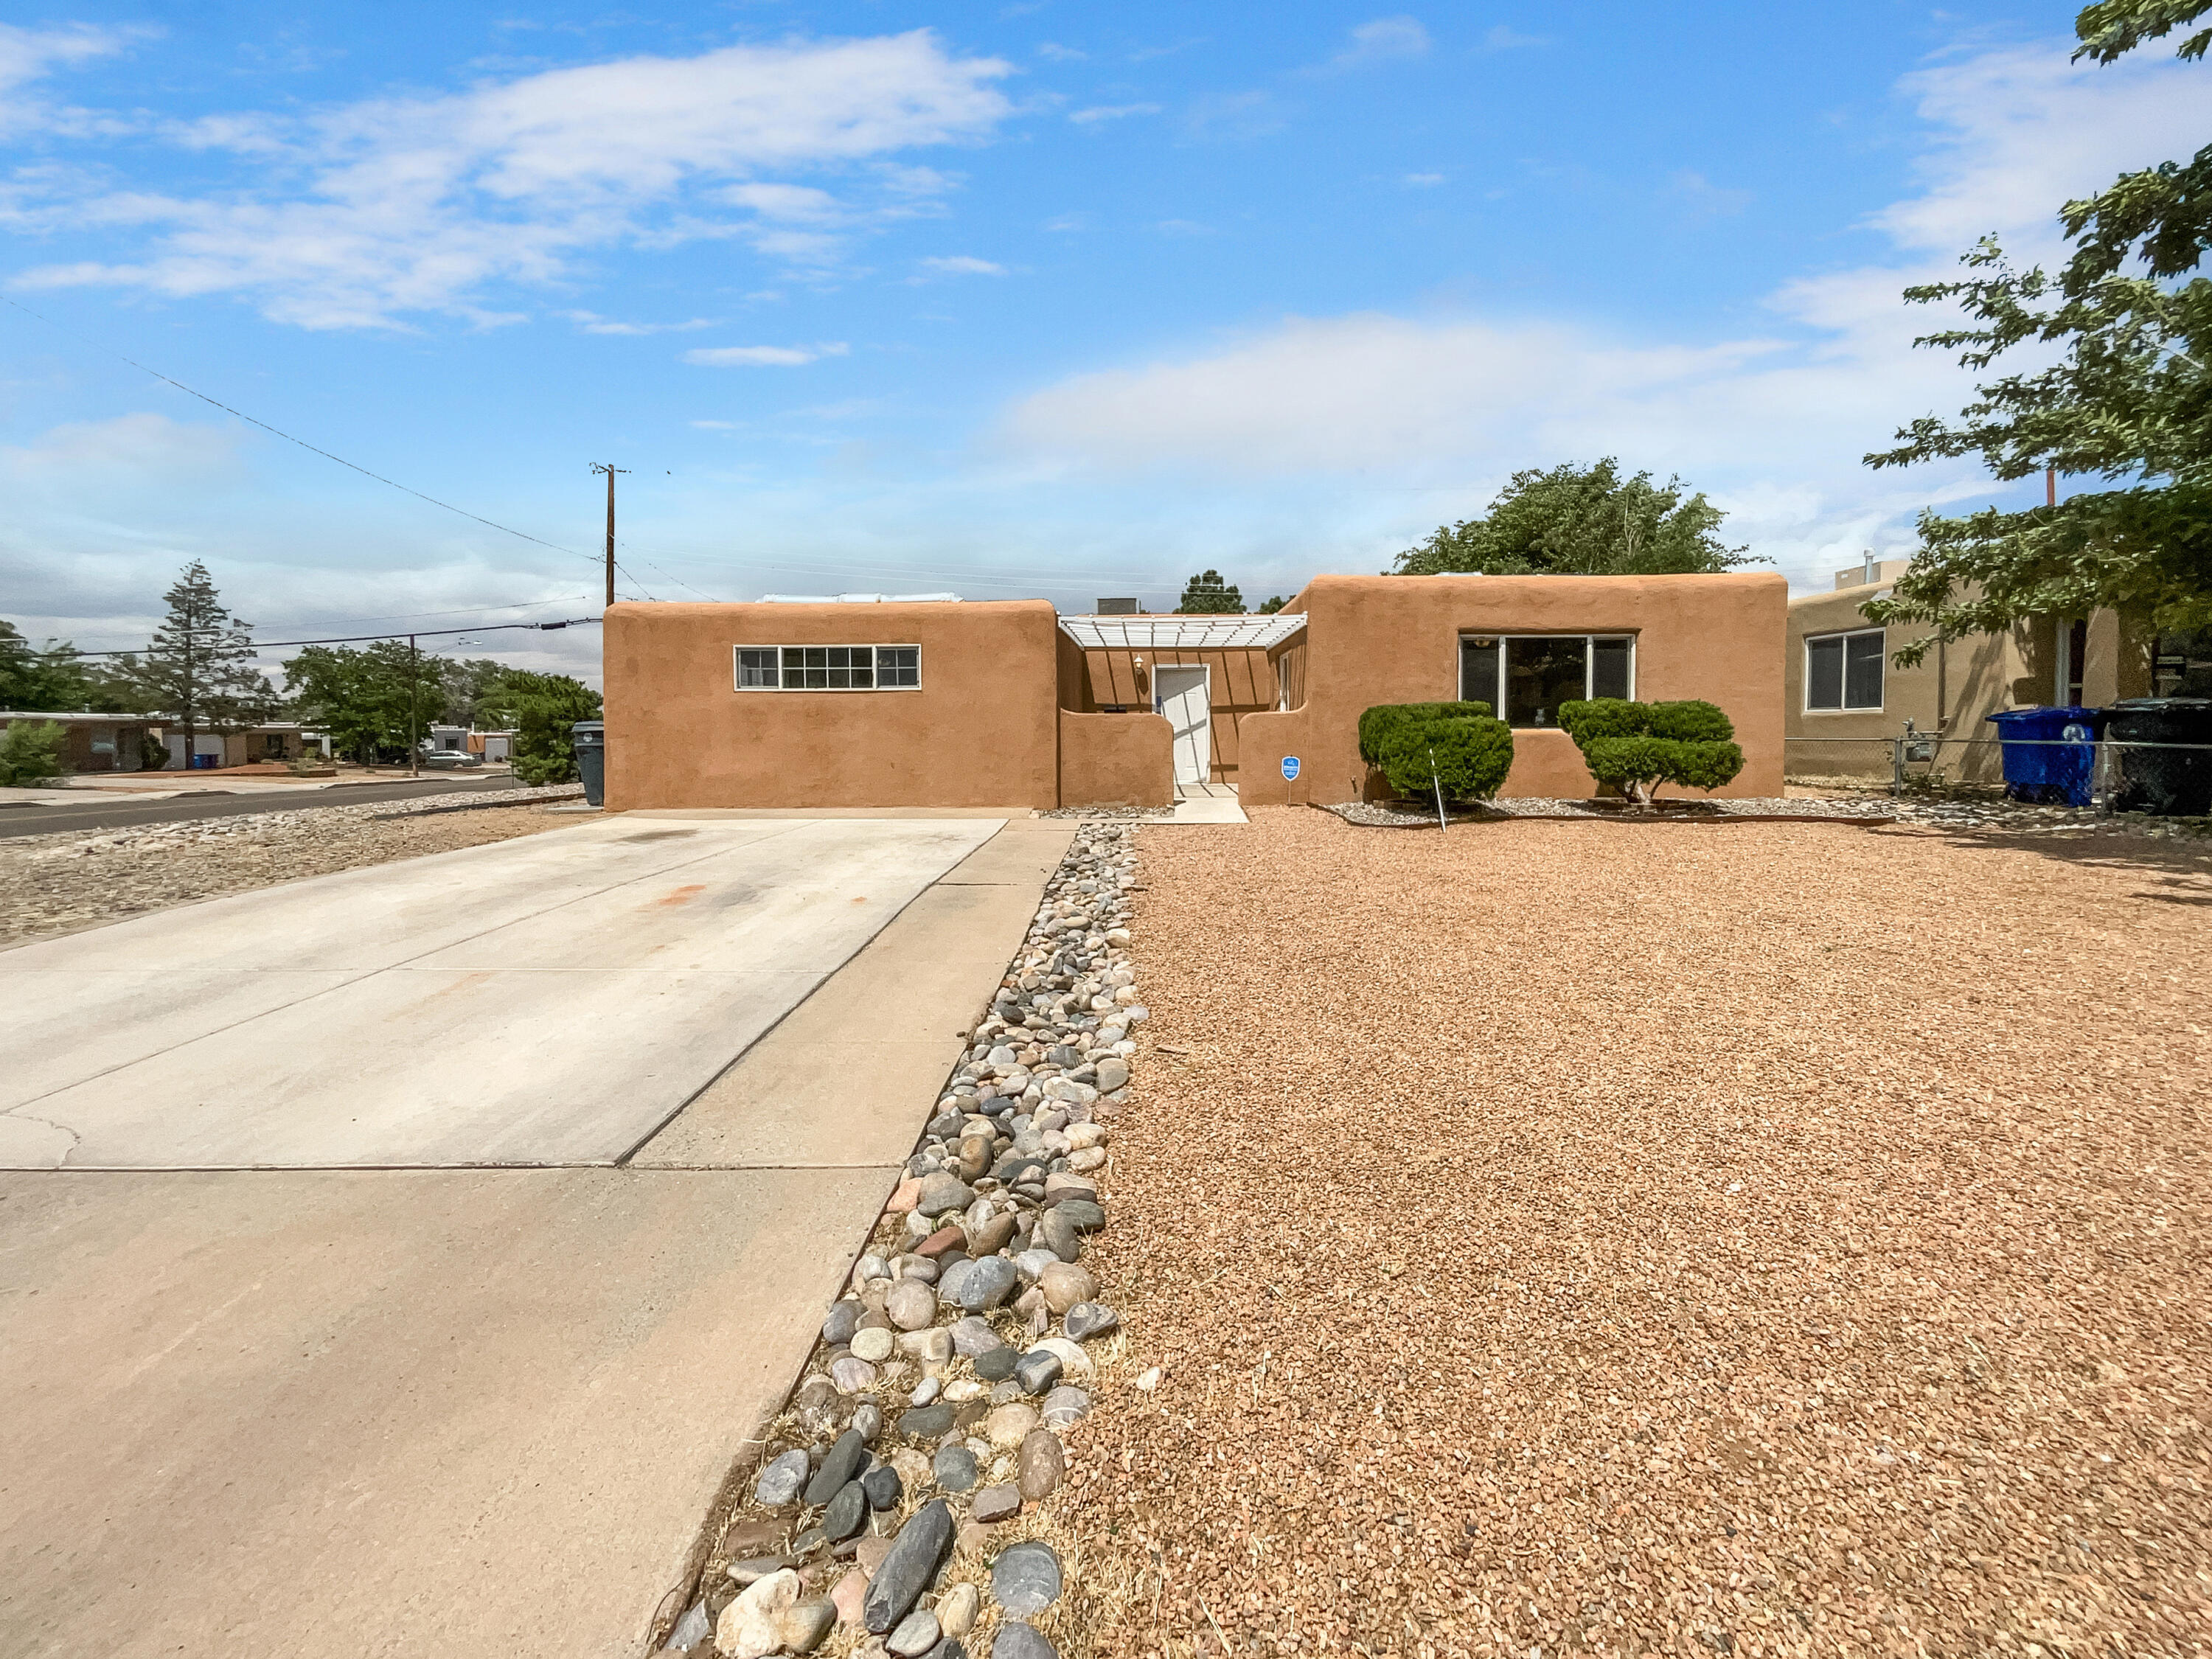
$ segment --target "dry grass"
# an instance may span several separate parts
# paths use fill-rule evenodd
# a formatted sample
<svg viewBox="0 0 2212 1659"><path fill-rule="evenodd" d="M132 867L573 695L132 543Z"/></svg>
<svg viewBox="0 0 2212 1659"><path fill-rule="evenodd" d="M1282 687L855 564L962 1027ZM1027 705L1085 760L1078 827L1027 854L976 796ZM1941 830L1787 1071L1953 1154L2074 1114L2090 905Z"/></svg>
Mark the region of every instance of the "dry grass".
<svg viewBox="0 0 2212 1659"><path fill-rule="evenodd" d="M1165 1366L1156 1395L1102 1381L1052 1522L1085 1563L1056 1620L1067 1651L1098 1655L1680 1653L2199 1654L2212 1645L2205 1205L2212 867L2202 853L1814 825L1472 824L1443 835L1358 830L1320 812L1275 810L1246 827L1147 829L1135 952L1152 1007L1138 1103L1118 1121L1110 1226L1086 1260L1126 1318L1128 1368Z"/></svg>

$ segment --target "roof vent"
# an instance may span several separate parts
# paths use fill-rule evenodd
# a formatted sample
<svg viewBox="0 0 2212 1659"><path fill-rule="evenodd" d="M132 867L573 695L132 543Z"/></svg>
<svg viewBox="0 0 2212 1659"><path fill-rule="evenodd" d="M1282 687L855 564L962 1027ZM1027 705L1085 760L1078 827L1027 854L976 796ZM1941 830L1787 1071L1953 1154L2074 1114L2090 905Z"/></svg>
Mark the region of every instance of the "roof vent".
<svg viewBox="0 0 2212 1659"><path fill-rule="evenodd" d="M1100 598L1096 602L1096 613L1101 615L1131 615L1140 614L1140 603L1136 598Z"/></svg>

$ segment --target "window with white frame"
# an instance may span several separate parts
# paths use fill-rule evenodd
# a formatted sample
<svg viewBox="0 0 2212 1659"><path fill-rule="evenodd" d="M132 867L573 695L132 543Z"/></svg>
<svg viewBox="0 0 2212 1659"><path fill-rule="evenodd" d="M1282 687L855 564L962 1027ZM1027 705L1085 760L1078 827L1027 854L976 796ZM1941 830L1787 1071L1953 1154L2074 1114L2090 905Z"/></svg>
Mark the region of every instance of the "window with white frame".
<svg viewBox="0 0 2212 1659"><path fill-rule="evenodd" d="M1884 686L1885 629L1875 629L1808 637L1805 641L1805 708L1807 712L1881 712L1883 707Z"/></svg>
<svg viewBox="0 0 2212 1659"><path fill-rule="evenodd" d="M919 645L838 645L735 647L735 684L738 690L917 690L921 687Z"/></svg>
<svg viewBox="0 0 2212 1659"><path fill-rule="evenodd" d="M1632 699L1635 684L1635 637L1632 635L1465 635L1461 637L1461 699L1486 702L1510 727L1556 728L1561 702L1597 697Z"/></svg>

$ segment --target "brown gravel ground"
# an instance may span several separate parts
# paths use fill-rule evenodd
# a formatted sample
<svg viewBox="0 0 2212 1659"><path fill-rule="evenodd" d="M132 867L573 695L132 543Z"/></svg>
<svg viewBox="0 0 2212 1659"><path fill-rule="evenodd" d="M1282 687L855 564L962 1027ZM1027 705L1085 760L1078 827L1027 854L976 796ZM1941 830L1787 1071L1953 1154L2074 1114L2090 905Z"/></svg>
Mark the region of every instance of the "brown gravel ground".
<svg viewBox="0 0 2212 1659"><path fill-rule="evenodd" d="M1272 809L1243 827L1146 829L1136 949L1149 1004L1139 1100L1117 1121L1109 1226L1091 1259L1128 1329L1054 1518L1081 1568L1053 1622L1068 1654L1735 1654L2174 1655L2212 1649L2205 1151L2212 864L2201 851L1822 825L1471 824L1437 836L1357 830L1319 811ZM1166 1376L1150 1396L1126 1383L1153 1363Z"/></svg>
<svg viewBox="0 0 2212 1659"><path fill-rule="evenodd" d="M574 824L579 818L525 805L376 819L358 807L313 809L267 815L276 823L258 833L234 829L238 820L222 821L208 840L157 841L135 830L118 837L76 834L0 840L0 947L79 931L132 915L307 877L510 839Z"/></svg>

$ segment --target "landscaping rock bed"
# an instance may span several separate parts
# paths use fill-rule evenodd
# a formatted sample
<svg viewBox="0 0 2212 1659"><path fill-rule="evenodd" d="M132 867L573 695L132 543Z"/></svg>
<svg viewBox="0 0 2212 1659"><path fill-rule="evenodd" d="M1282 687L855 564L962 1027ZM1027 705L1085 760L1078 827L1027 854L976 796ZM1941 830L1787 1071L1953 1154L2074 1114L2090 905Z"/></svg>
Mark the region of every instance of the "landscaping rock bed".
<svg viewBox="0 0 2212 1659"><path fill-rule="evenodd" d="M1119 805L1089 807L1066 807L1041 810L1036 813L1037 817L1048 819L1073 818L1107 821L1121 820L1137 821L1173 819L1176 808L1171 805L1133 806Z"/></svg>
<svg viewBox="0 0 2212 1659"><path fill-rule="evenodd" d="M297 878L544 832L574 820L530 811L528 806L580 799L580 785L489 792L467 797L470 807L508 806L510 811L453 811L451 796L168 821L95 832L14 837L0 842L0 943L64 933L128 916Z"/></svg>
<svg viewBox="0 0 2212 1659"><path fill-rule="evenodd" d="M990 1010L979 1024L842 1297L828 1310L818 1345L764 1442L758 1469L711 1552L697 1600L674 1621L664 1650L753 1659L773 1653L1055 1659L1064 1595L1080 1564L1059 1543L1049 1502L1069 1478L1067 1440L1123 1358L1119 1314L1082 1259L1089 1239L1104 1227L1112 1118L1128 1098L1133 1030L1143 1019L1127 928L1136 859L1133 830L1106 823L1079 830Z"/></svg>

